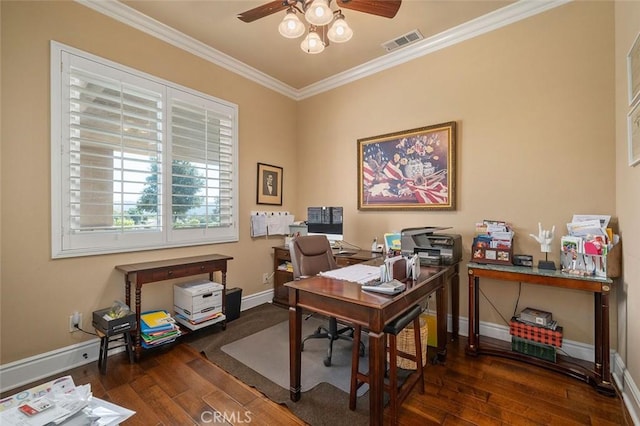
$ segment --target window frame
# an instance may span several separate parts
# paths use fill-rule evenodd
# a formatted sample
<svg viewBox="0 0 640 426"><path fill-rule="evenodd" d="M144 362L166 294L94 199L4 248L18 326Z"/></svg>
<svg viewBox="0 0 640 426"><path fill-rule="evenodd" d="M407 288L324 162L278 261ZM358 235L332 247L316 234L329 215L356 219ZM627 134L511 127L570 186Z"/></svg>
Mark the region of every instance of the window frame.
<svg viewBox="0 0 640 426"><path fill-rule="evenodd" d="M238 106L234 104L114 62L55 41L51 41L51 89L51 136L51 254L53 259L61 258L149 250L233 242L239 241L238 218L238 200L239 184L238 161L239 144L238 137ZM164 132L162 143L163 159L162 166L165 172L171 169L170 105L172 101L169 94L178 91L192 97L197 97L223 111L227 114L232 123L231 128L231 170L232 185L230 191L231 221L229 226L182 229L175 229L171 220L171 174L164 174L162 185L163 202L162 225L159 232L151 233L143 231L109 231L96 233L90 236L78 234L72 237L68 224L70 219L69 209L65 205L70 186L68 180L65 185L65 169L69 164L69 133L67 96L63 96L63 89L66 85L63 61L67 54L73 55L101 66L111 68L120 73L130 74L136 79L142 79L161 86L163 90L162 125Z"/></svg>

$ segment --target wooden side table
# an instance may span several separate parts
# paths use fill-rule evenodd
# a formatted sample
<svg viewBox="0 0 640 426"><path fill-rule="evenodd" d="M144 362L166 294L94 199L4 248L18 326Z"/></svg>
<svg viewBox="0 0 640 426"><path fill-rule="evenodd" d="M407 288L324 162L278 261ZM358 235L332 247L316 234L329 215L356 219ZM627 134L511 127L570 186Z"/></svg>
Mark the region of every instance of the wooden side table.
<svg viewBox="0 0 640 426"><path fill-rule="evenodd" d="M130 264L114 267L125 274L125 300L127 305L131 307L131 285L135 286L135 308L137 325L134 336L135 359L139 359L142 351L140 331L141 299L141 292L143 285L166 280L204 274L209 274L209 279L213 281L214 272L221 272L222 278L222 312L225 313L226 299L226 284L227 262L234 258L229 256L217 254L207 255ZM226 319L221 323L224 330L226 327Z"/></svg>

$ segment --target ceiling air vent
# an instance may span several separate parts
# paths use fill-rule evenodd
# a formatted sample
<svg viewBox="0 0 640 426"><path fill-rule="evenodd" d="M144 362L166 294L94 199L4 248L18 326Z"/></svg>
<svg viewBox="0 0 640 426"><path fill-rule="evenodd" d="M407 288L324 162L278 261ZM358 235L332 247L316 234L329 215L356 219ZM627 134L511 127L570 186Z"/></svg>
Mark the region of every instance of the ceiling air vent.
<svg viewBox="0 0 640 426"><path fill-rule="evenodd" d="M382 46L387 52L390 52L397 49L408 45L409 44L414 43L424 38L420 31L416 29L410 32L390 41L383 43Z"/></svg>

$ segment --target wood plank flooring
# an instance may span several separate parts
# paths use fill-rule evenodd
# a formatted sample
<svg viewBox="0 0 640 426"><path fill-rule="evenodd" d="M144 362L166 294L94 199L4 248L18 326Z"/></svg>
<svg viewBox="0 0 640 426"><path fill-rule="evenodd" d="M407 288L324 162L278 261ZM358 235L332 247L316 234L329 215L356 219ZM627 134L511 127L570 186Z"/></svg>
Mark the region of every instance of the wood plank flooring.
<svg viewBox="0 0 640 426"><path fill-rule="evenodd" d="M469 357L463 352L466 339L462 337L450 344L446 363L426 366L425 370L426 392L422 396L414 389L401 408L399 422L404 425L632 425L631 419L620 398L600 395L587 384L563 375L514 361L490 356ZM210 362L184 342L167 349L147 355L137 364L129 364L123 353L109 357L107 375L100 375L95 362L54 376L72 375L76 384L91 383L93 395L136 411L135 415L124 423L125 426L214 424L297 425L306 424L285 407L271 401L259 392L245 385ZM49 380L45 380L4 393L5 396ZM348 410L347 406L335 408Z"/></svg>

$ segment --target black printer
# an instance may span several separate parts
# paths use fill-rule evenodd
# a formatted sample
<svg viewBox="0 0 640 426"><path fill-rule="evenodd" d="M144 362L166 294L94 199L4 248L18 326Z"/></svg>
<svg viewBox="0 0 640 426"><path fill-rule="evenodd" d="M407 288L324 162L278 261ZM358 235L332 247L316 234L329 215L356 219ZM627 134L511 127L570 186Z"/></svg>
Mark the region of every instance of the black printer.
<svg viewBox="0 0 640 426"><path fill-rule="evenodd" d="M434 232L449 229L448 227L423 227L421 228L406 228L401 231L401 254L407 256L411 256L417 253L422 265L451 265L460 261L462 254L462 247L461 236L457 234L443 234Z"/></svg>

